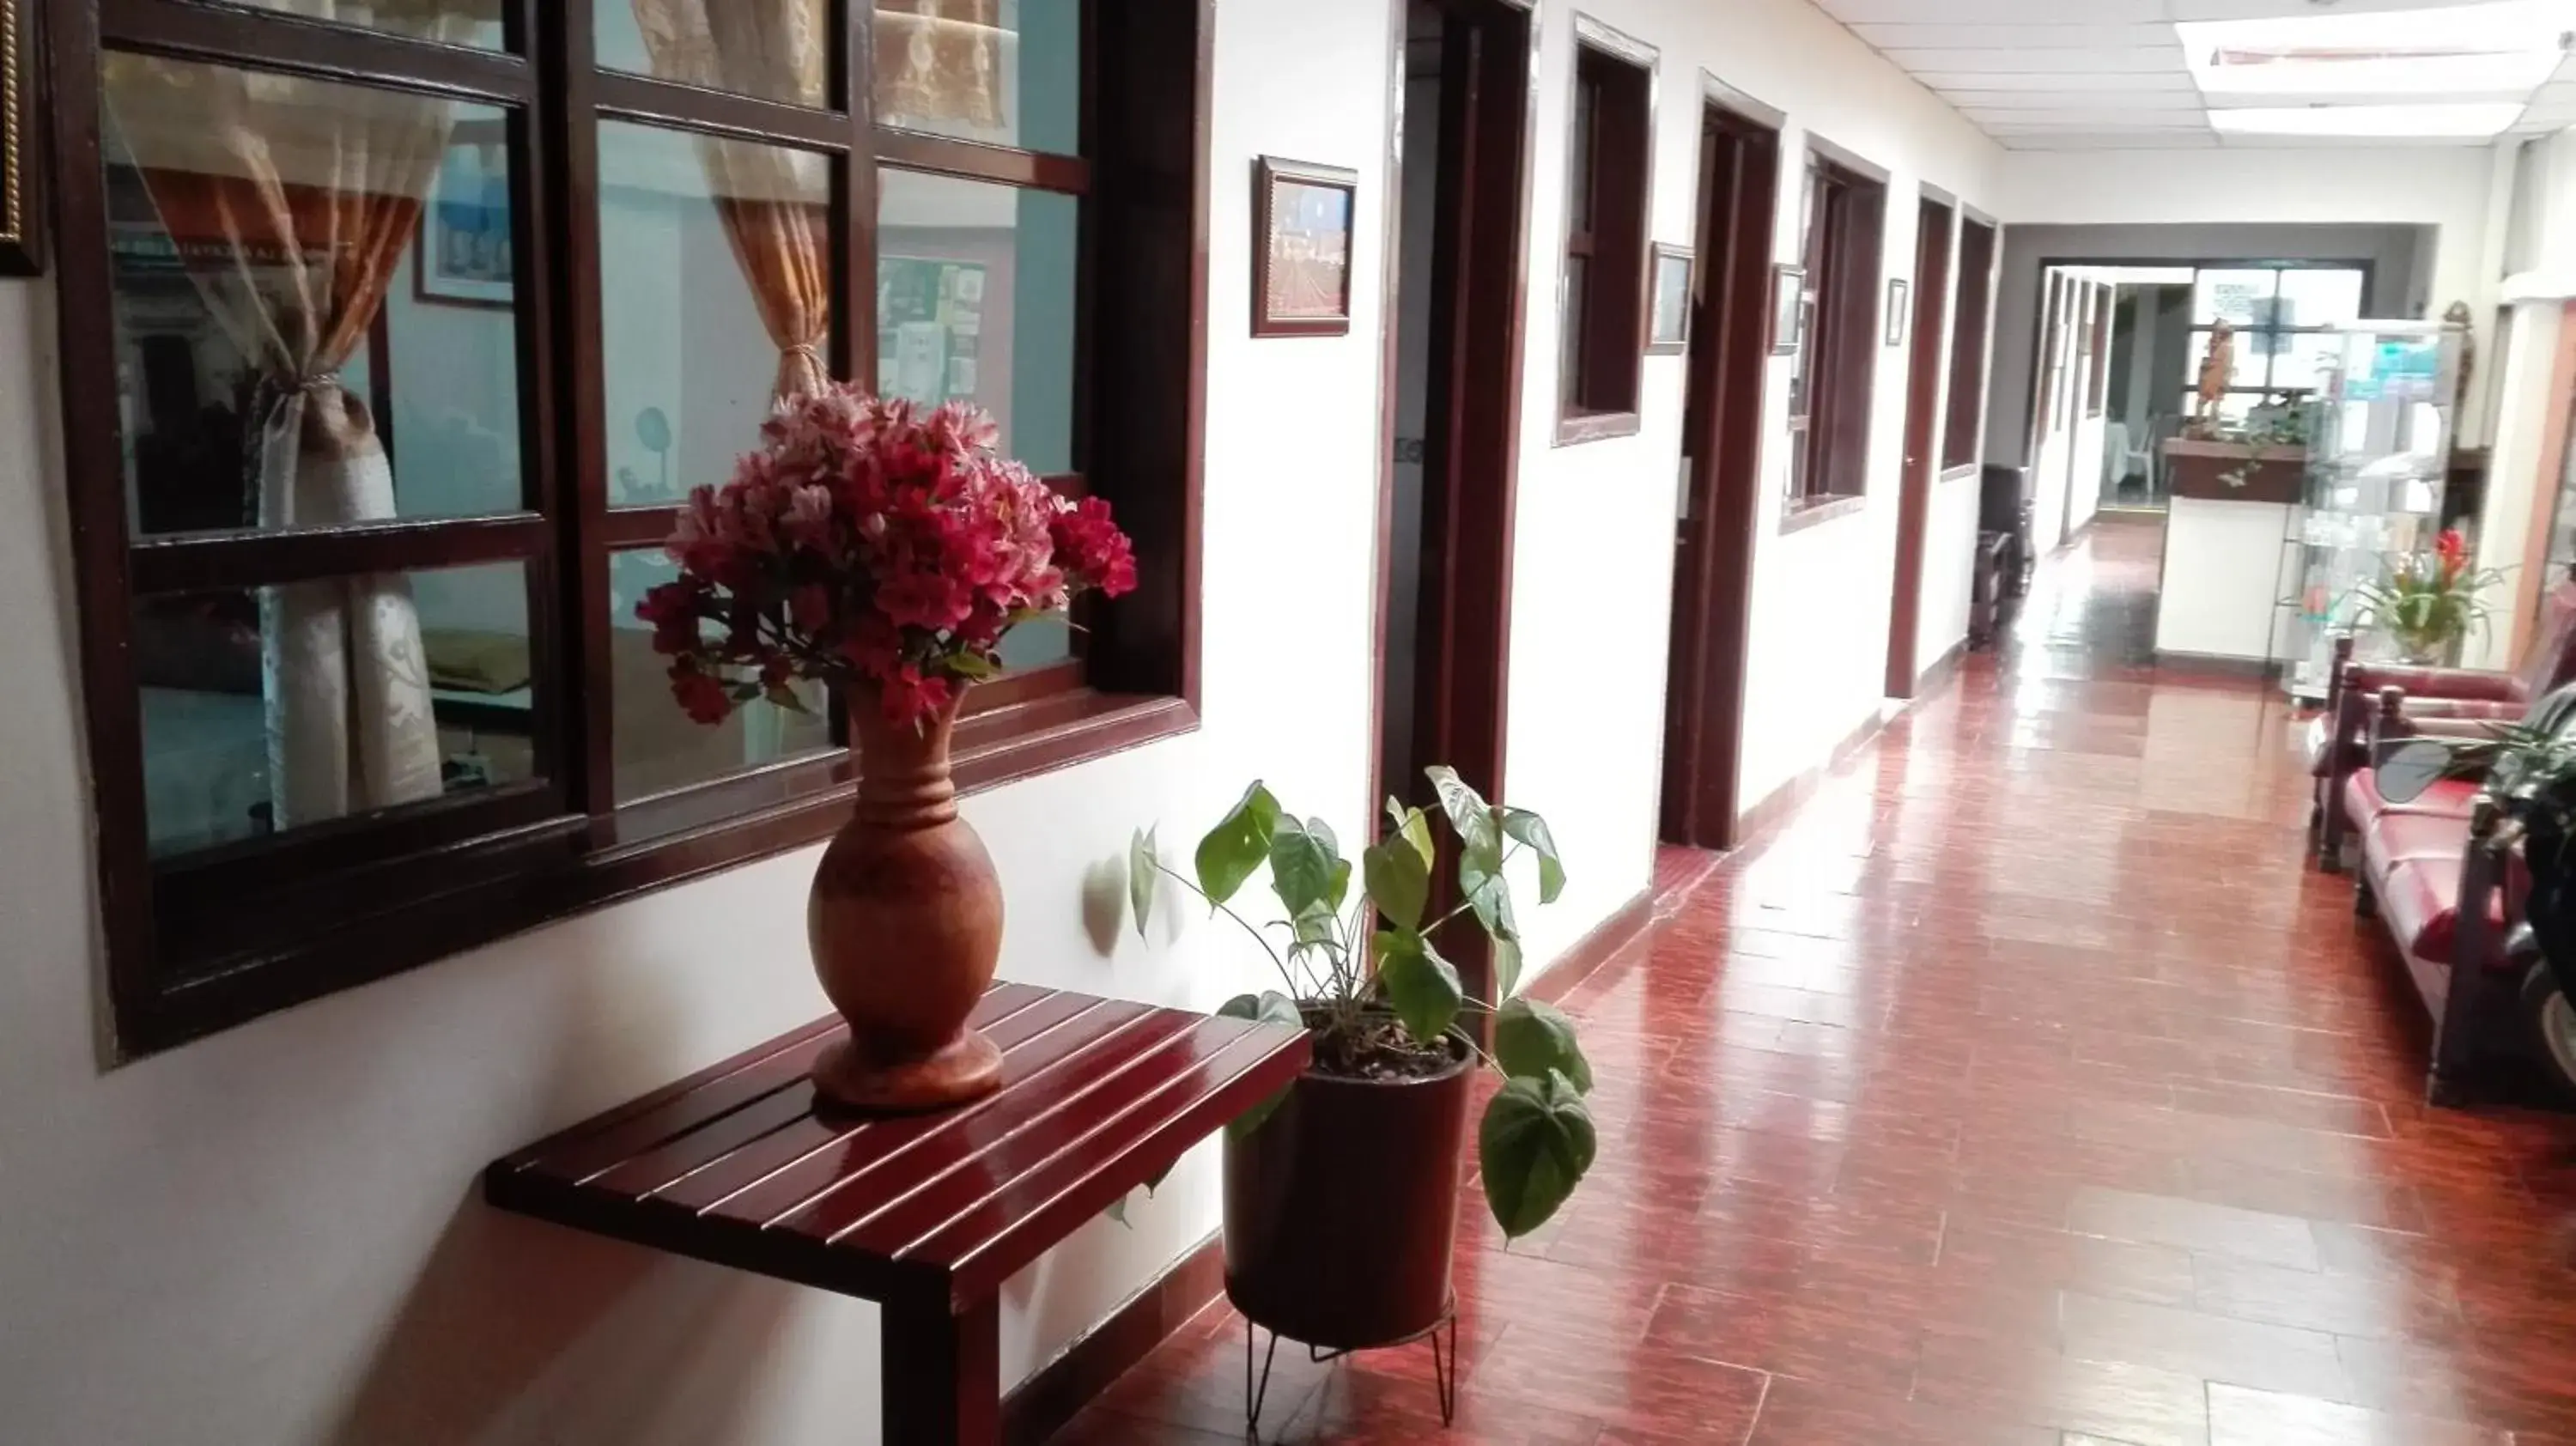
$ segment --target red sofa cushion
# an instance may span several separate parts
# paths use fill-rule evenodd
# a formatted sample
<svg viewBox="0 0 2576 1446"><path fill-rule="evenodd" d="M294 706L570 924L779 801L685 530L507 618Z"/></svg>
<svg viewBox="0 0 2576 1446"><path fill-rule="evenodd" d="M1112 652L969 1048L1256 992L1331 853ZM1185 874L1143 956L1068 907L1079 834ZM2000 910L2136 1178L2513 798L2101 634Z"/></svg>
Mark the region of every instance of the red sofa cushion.
<svg viewBox="0 0 2576 1446"><path fill-rule="evenodd" d="M2480 787L2476 780L2446 779L2437 782L2414 800L2393 805L2380 796L2374 769L2362 769L2346 779L2344 798L2347 819L2364 831L2383 816L2394 815L2469 819Z"/></svg>
<svg viewBox="0 0 2576 1446"><path fill-rule="evenodd" d="M2366 829L2363 838L2364 867L2384 918L2400 946L2417 959L2453 964L2460 880L2470 825L2466 818L2391 811ZM2500 938L2505 918L2505 890L2491 894L2490 918Z"/></svg>

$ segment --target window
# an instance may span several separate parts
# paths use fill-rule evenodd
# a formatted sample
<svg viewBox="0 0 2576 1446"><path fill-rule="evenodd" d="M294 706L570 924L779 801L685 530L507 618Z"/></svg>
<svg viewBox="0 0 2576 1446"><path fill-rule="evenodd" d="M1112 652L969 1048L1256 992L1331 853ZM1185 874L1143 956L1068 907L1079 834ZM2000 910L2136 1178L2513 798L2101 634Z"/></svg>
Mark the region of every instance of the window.
<svg viewBox="0 0 2576 1446"><path fill-rule="evenodd" d="M2225 320L2234 332L2230 378L2218 412L2229 423L2244 424L2258 407L2296 403L2317 387L2319 368L2339 361L2342 343L2328 333L2360 319L2368 274L2360 268L2279 264L2202 268L2195 274L2192 336L2182 363L2182 414L2195 414L2202 369L2216 322Z"/></svg>
<svg viewBox="0 0 2576 1446"><path fill-rule="evenodd" d="M1789 423L1791 435L1790 516L1839 499L1856 499L1866 493L1871 392L1880 345L1879 302L1885 183L1814 152L1808 165L1803 254L1802 346L1794 364Z"/></svg>
<svg viewBox="0 0 2576 1446"><path fill-rule="evenodd" d="M54 56L65 416L112 1002L120 1048L142 1053L618 897L829 835L854 777L837 700L816 692L702 729L672 705L634 602L671 571L659 548L690 485L721 480L778 393L834 375L926 402L970 398L996 414L1007 448L1070 493L1108 496L1139 547L1140 590L1094 619L1015 634L1003 678L976 691L957 741L960 784L981 787L1195 726L1194 517L1204 284L1204 44L1213 6L1127 0L451 0L342 6L334 23L259 5L140 0L103 14L94 52L71 27ZM1093 376L1116 376L1117 426L1092 425Z"/></svg>
<svg viewBox="0 0 2576 1446"><path fill-rule="evenodd" d="M2112 288L2106 285L2090 287L2090 311L2089 338L2085 364L2085 400L2084 413L2087 418L2101 418L2106 412L2112 332Z"/></svg>
<svg viewBox="0 0 2576 1446"><path fill-rule="evenodd" d="M1962 218L1960 258L1946 420L1941 454L1944 470L1975 466L1986 399L1988 349L1997 229L1972 218Z"/></svg>
<svg viewBox="0 0 2576 1446"><path fill-rule="evenodd" d="M1648 199L1655 50L1578 14L1569 152L1568 218L1560 313L1560 444L1636 432L1644 341Z"/></svg>

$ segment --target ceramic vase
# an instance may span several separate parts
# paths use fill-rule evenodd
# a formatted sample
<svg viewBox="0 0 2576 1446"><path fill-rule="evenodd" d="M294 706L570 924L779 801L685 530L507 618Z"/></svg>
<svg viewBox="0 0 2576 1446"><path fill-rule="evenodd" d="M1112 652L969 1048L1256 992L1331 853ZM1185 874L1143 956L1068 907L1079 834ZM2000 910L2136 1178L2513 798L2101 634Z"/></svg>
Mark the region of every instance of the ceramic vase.
<svg viewBox="0 0 2576 1446"><path fill-rule="evenodd" d="M824 991L851 1029L849 1039L829 1047L814 1065L813 1078L823 1102L846 1110L889 1113L931 1110L971 1100L999 1088L1001 1053L967 1022L996 971L1005 913L999 881L983 841L958 812L949 756L957 705L914 723L889 722L875 698L853 696L849 706L861 772L853 814L830 844L812 881L807 928L814 964Z"/></svg>

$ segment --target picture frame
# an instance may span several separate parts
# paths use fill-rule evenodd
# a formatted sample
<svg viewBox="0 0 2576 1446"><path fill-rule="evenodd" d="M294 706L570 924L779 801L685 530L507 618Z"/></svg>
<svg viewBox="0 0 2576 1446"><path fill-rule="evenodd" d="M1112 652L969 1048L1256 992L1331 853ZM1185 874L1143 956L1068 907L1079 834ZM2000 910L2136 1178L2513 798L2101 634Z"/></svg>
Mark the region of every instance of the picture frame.
<svg viewBox="0 0 2576 1446"><path fill-rule="evenodd" d="M1770 323L1770 351L1773 356L1795 355L1803 346L1803 295L1806 272L1803 266L1785 263L1774 263Z"/></svg>
<svg viewBox="0 0 2576 1446"><path fill-rule="evenodd" d="M1345 336L1350 332L1353 242L1356 233L1358 173L1350 169L1264 156L1255 161L1251 335L1255 337Z"/></svg>
<svg viewBox="0 0 2576 1446"><path fill-rule="evenodd" d="M1910 321L1910 311L1907 304L1910 296L1910 282L1902 278L1888 281L1887 306L1884 343L1889 348L1902 347L1906 342Z"/></svg>
<svg viewBox="0 0 2576 1446"><path fill-rule="evenodd" d="M1647 329L1644 350L1647 355L1682 354L1688 348L1693 297L1694 255L1688 248L1666 243L1651 244L1647 303Z"/></svg>
<svg viewBox="0 0 2576 1446"><path fill-rule="evenodd" d="M515 298L515 258L506 126L500 122L480 121L455 125L422 209L414 249L416 299L423 303L495 309L512 308Z"/></svg>
<svg viewBox="0 0 2576 1446"><path fill-rule="evenodd" d="M0 88L0 275L31 277L46 271L45 229L33 104L41 81L35 36L36 0L0 0L0 72L8 82Z"/></svg>

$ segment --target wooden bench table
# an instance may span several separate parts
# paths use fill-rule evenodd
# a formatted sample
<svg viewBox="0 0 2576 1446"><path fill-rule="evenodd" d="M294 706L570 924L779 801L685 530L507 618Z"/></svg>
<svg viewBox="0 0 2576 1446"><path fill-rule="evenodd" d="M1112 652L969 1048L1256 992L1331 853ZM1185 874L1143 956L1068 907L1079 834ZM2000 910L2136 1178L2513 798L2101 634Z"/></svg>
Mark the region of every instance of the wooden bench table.
<svg viewBox="0 0 2576 1446"><path fill-rule="evenodd" d="M998 1290L1008 1278L1211 1133L1293 1079L1309 1057L1302 1030L1005 983L986 994L975 1020L1005 1051L1004 1088L983 1100L928 1115L865 1119L818 1112L807 1072L818 1052L846 1033L837 1017L807 1025L488 1166L484 1194L493 1206L598 1234L881 1303L884 1439L893 1446L996 1442L999 1433Z"/></svg>

